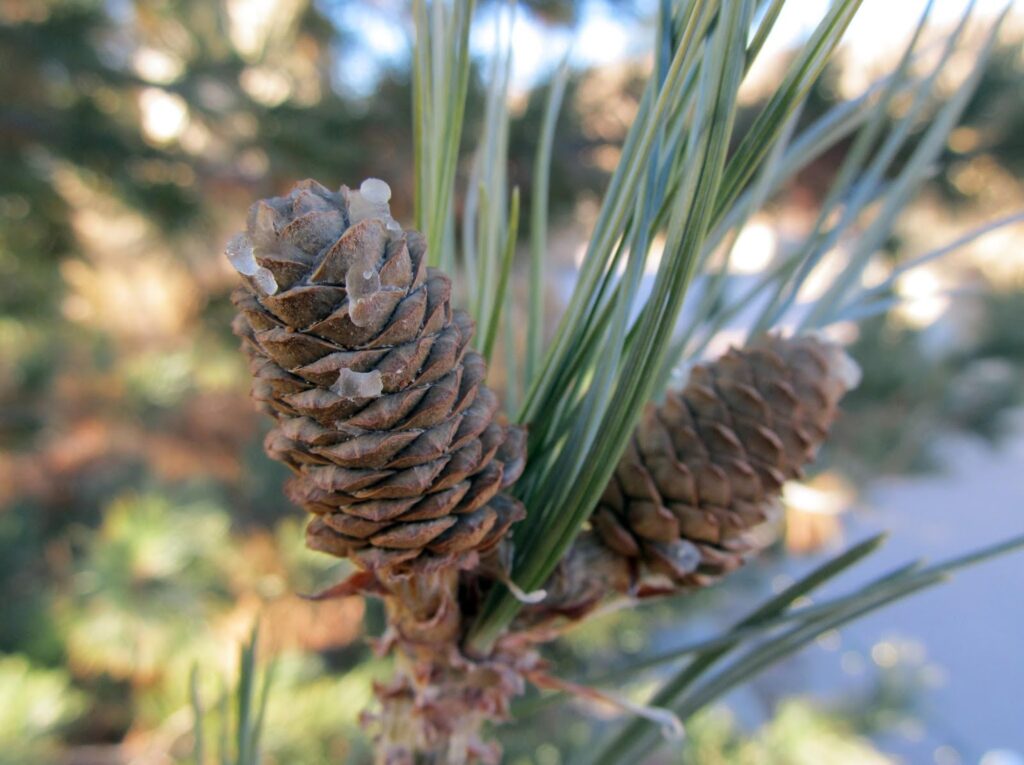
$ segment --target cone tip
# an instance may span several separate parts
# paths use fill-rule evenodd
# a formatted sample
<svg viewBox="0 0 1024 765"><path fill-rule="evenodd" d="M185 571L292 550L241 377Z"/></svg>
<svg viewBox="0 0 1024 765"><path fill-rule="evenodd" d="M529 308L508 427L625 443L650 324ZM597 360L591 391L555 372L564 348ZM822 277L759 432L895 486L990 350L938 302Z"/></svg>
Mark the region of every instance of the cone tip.
<svg viewBox="0 0 1024 765"><path fill-rule="evenodd" d="M862 368L849 354L843 345L823 331L809 332L809 336L815 338L822 346L828 355L829 372L844 388L848 392L857 388L861 381L863 376Z"/></svg>
<svg viewBox="0 0 1024 765"><path fill-rule="evenodd" d="M831 371L848 392L854 389L860 384L863 374L861 367L846 351L843 347L837 344L832 344L830 351L830 365Z"/></svg>

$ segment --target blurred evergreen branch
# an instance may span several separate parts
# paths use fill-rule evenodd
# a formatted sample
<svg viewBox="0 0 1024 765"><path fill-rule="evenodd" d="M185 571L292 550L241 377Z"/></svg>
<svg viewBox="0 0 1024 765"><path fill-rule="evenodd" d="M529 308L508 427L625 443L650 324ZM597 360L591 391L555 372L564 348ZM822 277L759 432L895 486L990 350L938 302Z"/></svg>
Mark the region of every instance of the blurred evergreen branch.
<svg viewBox="0 0 1024 765"><path fill-rule="evenodd" d="M191 724L188 753L177 760L183 764L254 765L268 761L313 763L330 762L362 763L366 761L366 744L357 727L359 714L372 700L372 683L384 677L384 667L366 661L341 675L330 673L322 661L292 653L262 659L258 631L254 628L247 642L240 648L237 669L230 684L222 678L215 693L210 694L207 670L195 666L189 676L188 701Z"/></svg>
<svg viewBox="0 0 1024 765"><path fill-rule="evenodd" d="M857 588L850 594L795 610L792 615L798 623L755 646L709 679L703 677L734 648L743 645L751 627L761 626L789 610L797 601L852 566L875 550L883 540L880 536L867 541L836 558L789 587L738 623L731 633L733 640L700 648L686 666L666 682L650 701L652 705L672 709L684 721L736 686L749 681L756 673L814 641L818 636L923 589L942 582L956 571L1024 548L1024 536L1019 536L928 567L917 560ZM621 732L586 756L584 761L608 765L628 761L653 749L658 743L658 733L646 720L633 720ZM692 652L691 648L685 647L674 654L666 654L663 658L680 658Z"/></svg>
<svg viewBox="0 0 1024 765"><path fill-rule="evenodd" d="M100 530L86 535L84 555L74 579L75 593L60 604L72 661L85 670L96 673L108 672L116 677L152 677L161 675L173 657L210 645L210 629L197 629L197 625L209 625L211 615L227 610L233 604L227 584L236 565L230 552L229 518L210 502L174 503L167 496L151 493L137 496L125 495L107 509Z"/></svg>
<svg viewBox="0 0 1024 765"><path fill-rule="evenodd" d="M774 718L752 734L745 733L724 709L711 709L694 718L688 727L689 734L674 762L707 765L817 765L825 761L839 765L882 765L891 761L887 755L875 749L868 740L864 739L844 715L822 710L808 700L787 700L781 703Z"/></svg>
<svg viewBox="0 0 1024 765"><path fill-rule="evenodd" d="M262 680L258 677L257 656L259 629L257 624L252 630L248 642L240 649L236 687L230 692L225 691L219 702L221 713L216 720L215 740L219 743L215 752L206 746L206 716L200 692L199 669L194 666L190 675L190 697L193 713L193 753L195 765L202 765L210 761L226 765L258 765L262 760L260 742L264 726L268 698L274 674L274 663L263 671ZM235 714L232 718L225 712L229 705L229 694L234 702ZM211 751L212 760L206 758L206 751Z"/></svg>
<svg viewBox="0 0 1024 765"><path fill-rule="evenodd" d="M51 762L57 754L61 730L77 718L85 708L85 700L82 693L73 687L67 673L60 669L46 669L34 666L24 657L16 654L0 654L0 764L5 765Z"/></svg>

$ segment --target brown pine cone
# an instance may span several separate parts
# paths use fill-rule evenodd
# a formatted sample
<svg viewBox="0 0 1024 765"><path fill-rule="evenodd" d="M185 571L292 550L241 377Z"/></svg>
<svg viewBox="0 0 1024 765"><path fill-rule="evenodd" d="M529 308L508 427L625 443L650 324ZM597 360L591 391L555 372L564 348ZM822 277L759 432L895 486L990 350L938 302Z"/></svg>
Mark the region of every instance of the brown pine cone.
<svg viewBox="0 0 1024 765"><path fill-rule="evenodd" d="M812 461L836 416L839 399L857 382L858 368L839 346L813 337L785 338L765 335L745 349L733 349L712 363L695 367L683 392L670 392L662 406L648 406L590 522L607 547L636 562L640 575L657 574L667 580L666 590L704 586L742 565L744 558L770 544L780 517L779 498L784 481L802 476L802 466Z"/></svg>
<svg viewBox="0 0 1024 765"><path fill-rule="evenodd" d="M524 464L525 437L521 430L498 424L498 399L482 382L487 371L483 357L468 348L475 327L466 312L451 310L449 277L426 265L424 237L401 229L389 214L387 184L371 179L354 192L344 186L336 193L309 179L296 185L287 196L261 200L250 209L247 230L229 242L227 255L246 281L231 297L238 311L234 327L251 362L253 397L277 422L264 443L269 455L287 464L295 474L286 487L288 497L316 516L307 526L307 544L312 548L351 558L367 568L441 565L472 551L489 550L524 512L518 502L498 493L517 478Z"/></svg>

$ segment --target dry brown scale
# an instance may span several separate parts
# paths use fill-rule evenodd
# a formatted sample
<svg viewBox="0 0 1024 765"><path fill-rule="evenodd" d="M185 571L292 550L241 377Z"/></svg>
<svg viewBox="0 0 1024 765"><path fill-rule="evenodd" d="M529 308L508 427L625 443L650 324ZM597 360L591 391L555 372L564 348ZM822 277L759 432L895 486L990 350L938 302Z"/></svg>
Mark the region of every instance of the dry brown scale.
<svg viewBox="0 0 1024 765"><path fill-rule="evenodd" d="M246 232L232 240L227 253L246 281L232 295L238 313L234 326L251 364L254 397L277 422L264 443L269 455L287 464L295 474L287 486L288 497L314 515L306 530L309 547L353 559L365 568L413 571L442 567L493 547L523 511L518 502L498 493L514 481L525 464L523 431L498 424L498 399L483 383L487 365L469 346L474 324L465 312L451 309L451 280L426 264L424 237L401 230L388 213L386 185L370 180L358 191L332 192L314 181L303 181L286 196L259 201L250 210Z"/></svg>

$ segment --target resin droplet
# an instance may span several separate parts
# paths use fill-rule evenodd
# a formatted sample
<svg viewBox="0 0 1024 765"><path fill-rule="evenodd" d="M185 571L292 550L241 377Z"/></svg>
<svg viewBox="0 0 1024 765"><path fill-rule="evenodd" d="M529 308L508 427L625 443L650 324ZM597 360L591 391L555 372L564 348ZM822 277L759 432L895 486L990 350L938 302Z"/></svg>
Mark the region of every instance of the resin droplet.
<svg viewBox="0 0 1024 765"><path fill-rule="evenodd" d="M831 376L838 381L844 387L846 392L852 391L860 384L863 374L860 365L849 355L841 344L830 338L825 331L818 330L807 334L820 340L824 347Z"/></svg>
<svg viewBox="0 0 1024 765"><path fill-rule="evenodd" d="M379 310L379 301L376 297L381 289L380 275L374 264L376 258L372 256L365 256L359 261L353 263L346 273L345 286L350 301L349 316L354 325L361 327L368 326L378 319L387 317L378 317Z"/></svg>
<svg viewBox="0 0 1024 765"><path fill-rule="evenodd" d="M357 268L350 268L346 275L345 286L351 300L356 301L370 297L379 291L381 287L379 273L373 269L361 270Z"/></svg>
<svg viewBox="0 0 1024 765"><path fill-rule="evenodd" d="M837 374L839 378L848 391L855 389L859 384L862 378L862 370L859 364L848 354L842 348L837 348L838 352L835 361L837 369Z"/></svg>
<svg viewBox="0 0 1024 765"><path fill-rule="evenodd" d="M346 368L340 370L336 383L331 387L331 391L344 399L367 399L380 397L383 389L382 375L379 369L368 372L357 372Z"/></svg>
<svg viewBox="0 0 1024 765"><path fill-rule="evenodd" d="M379 179L371 178L363 181L358 190L350 193L349 198L349 217L353 224L365 219L378 219L384 222L388 231L401 231L400 225L391 217L389 203L391 196L391 190L387 183Z"/></svg>
<svg viewBox="0 0 1024 765"><path fill-rule="evenodd" d="M258 267L256 271L253 275L253 280L258 289L266 295L272 295L277 293L279 286L272 272L268 269L264 267Z"/></svg>
<svg viewBox="0 0 1024 765"><path fill-rule="evenodd" d="M374 178L370 178L363 181L360 187L359 191L367 201L374 204L383 205L389 202L391 195L391 190L388 184L382 180Z"/></svg>
<svg viewBox="0 0 1024 765"><path fill-rule="evenodd" d="M252 242L246 234L241 233L236 235L228 242L225 253L234 268L241 274L245 276L253 276L259 267L255 260Z"/></svg>
<svg viewBox="0 0 1024 765"><path fill-rule="evenodd" d="M225 251L227 257L233 266L241 275L250 277L258 290L267 295L275 295L279 288L273 273L268 269L259 265L254 256L253 244L247 235L243 233L235 236L229 241Z"/></svg>

